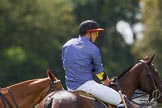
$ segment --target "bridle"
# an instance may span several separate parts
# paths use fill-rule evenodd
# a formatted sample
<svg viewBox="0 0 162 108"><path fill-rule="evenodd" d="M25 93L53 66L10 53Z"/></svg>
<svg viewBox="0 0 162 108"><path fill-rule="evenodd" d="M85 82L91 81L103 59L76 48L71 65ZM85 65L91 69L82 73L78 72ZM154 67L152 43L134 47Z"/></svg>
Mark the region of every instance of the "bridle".
<svg viewBox="0 0 162 108"><path fill-rule="evenodd" d="M9 108L13 108L13 107L7 98L4 94L0 92L0 96L2 103L5 108L7 108L6 103L8 104ZM50 85L49 92L47 93L54 91L55 89L54 85L57 83L62 82L59 80L53 81L49 78L48 77L49 85ZM16 108L20 108L19 107L17 103L11 90L10 87L6 87L6 88L8 91L8 92L10 95L16 107ZM1 89L1 88L0 87L0 89Z"/></svg>
<svg viewBox="0 0 162 108"><path fill-rule="evenodd" d="M50 87L48 92L46 93L48 94L54 91L55 91L55 84L60 83L62 81L60 80L52 81L48 76L48 79Z"/></svg>
<svg viewBox="0 0 162 108"><path fill-rule="evenodd" d="M0 92L0 94L1 100L5 108L7 108L6 104L4 103L7 103L9 107L9 108L13 108L13 107L7 98L4 94ZM10 95L16 107L17 108L19 108L17 103L16 102L15 98L14 97L10 88L11 87L7 87L5 88L9 91L8 92Z"/></svg>
<svg viewBox="0 0 162 108"><path fill-rule="evenodd" d="M50 87L49 92L51 92L55 90L54 86L54 82L48 77L48 79Z"/></svg>
<svg viewBox="0 0 162 108"><path fill-rule="evenodd" d="M158 88L155 80L154 80L150 69L146 63L145 64L144 60L140 60L140 64L141 62L144 66L146 70L146 75L144 76L148 75L151 80L153 84L154 89L153 92L152 92L150 97L149 98L147 103L145 104L140 104L133 101L132 102L138 105L143 106L150 106L151 105L160 98L161 94L161 89L159 86ZM143 81L144 83L146 78L146 76ZM145 93L142 94L146 95ZM143 85L143 87L142 90L144 87ZM140 95L142 96L144 95ZM138 97L140 97L139 95Z"/></svg>
<svg viewBox="0 0 162 108"><path fill-rule="evenodd" d="M48 76L48 78L50 86L50 88L48 93L55 91L55 86L54 85L61 82L61 80L52 81Z"/></svg>
<svg viewBox="0 0 162 108"><path fill-rule="evenodd" d="M151 70L149 68L144 62L145 61L141 60L140 61L145 67L147 71L146 75L147 73L148 75L151 79L153 84L154 90L152 93L152 98L156 99L155 100L155 101L160 98L161 94L161 88L159 87L157 87L157 85L154 79L153 78L152 73L151 75ZM159 89L158 90L158 88L159 88Z"/></svg>

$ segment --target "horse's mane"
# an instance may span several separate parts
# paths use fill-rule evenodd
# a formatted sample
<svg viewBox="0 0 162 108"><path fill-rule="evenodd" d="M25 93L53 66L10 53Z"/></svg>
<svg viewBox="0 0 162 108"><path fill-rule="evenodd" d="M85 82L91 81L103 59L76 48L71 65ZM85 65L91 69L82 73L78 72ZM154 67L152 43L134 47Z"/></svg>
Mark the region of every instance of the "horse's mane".
<svg viewBox="0 0 162 108"><path fill-rule="evenodd" d="M133 67L135 65L133 65L128 68L118 76L118 80L120 78Z"/></svg>
<svg viewBox="0 0 162 108"><path fill-rule="evenodd" d="M9 86L10 87L19 86L20 85L27 86L27 85L36 81L40 81L39 80L41 81L41 78L37 78L39 79L32 79L20 82Z"/></svg>

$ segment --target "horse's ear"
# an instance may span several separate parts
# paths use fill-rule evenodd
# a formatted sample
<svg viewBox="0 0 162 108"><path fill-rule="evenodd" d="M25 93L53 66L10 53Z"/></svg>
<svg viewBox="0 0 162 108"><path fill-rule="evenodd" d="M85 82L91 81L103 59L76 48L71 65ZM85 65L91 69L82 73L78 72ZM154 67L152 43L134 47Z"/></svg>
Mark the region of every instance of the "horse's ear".
<svg viewBox="0 0 162 108"><path fill-rule="evenodd" d="M47 70L47 74L49 78L53 81L54 81L58 80L52 72L51 70Z"/></svg>
<svg viewBox="0 0 162 108"><path fill-rule="evenodd" d="M151 64L155 56L155 54L154 54L148 59L148 63Z"/></svg>

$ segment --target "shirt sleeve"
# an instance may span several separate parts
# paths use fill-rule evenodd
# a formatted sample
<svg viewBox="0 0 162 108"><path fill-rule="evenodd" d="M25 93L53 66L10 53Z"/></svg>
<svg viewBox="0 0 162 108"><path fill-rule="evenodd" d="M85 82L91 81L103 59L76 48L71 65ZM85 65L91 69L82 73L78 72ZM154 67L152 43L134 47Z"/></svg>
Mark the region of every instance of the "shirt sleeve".
<svg viewBox="0 0 162 108"><path fill-rule="evenodd" d="M96 75L97 74L103 71L104 71L102 62L101 57L100 50L96 47L95 47L92 54L92 58L93 66L95 70Z"/></svg>

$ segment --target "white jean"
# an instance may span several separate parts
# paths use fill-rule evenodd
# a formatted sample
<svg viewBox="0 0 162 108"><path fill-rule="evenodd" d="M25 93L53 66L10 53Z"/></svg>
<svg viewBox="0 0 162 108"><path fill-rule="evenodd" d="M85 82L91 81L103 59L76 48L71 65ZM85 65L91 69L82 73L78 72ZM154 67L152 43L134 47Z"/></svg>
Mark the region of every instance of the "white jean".
<svg viewBox="0 0 162 108"><path fill-rule="evenodd" d="M111 104L116 105L120 104L121 100L122 102L120 94L116 91L113 89L102 84L100 84L96 82L93 80L89 81L86 82L82 85L75 90L80 90L84 91L93 95L99 99L107 103Z"/></svg>

